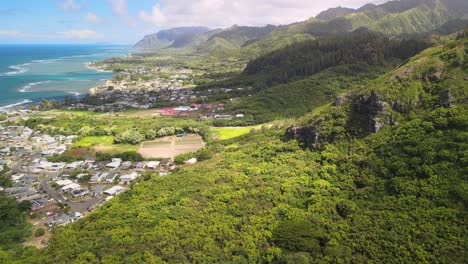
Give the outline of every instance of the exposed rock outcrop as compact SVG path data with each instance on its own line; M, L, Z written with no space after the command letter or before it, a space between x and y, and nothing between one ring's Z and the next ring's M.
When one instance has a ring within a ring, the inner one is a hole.
M375 133L379 131L383 128L385 124L391 123L390 116L388 115L389 111L388 103L384 102L374 90L370 96L361 99L356 101L353 106L353 110L356 114L367 116L367 126L368 124L367 132Z
M444 107L449 108L453 107L454 102L455 98L451 93L450 90L449 90L442 93L439 98L440 104L440 105Z
M361 95L353 97L348 94L344 94L337 97L334 104L336 108L341 107L349 109L346 113L347 121L337 124L330 122L326 122L323 118L315 120L311 120L306 126L294 125L288 128L285 135L287 139L296 139L305 147L314 149L319 148L321 144L334 141L338 137L342 136L346 133L365 135L371 133L375 133L379 131L385 126L394 124L392 113L392 107L379 96L374 90L370 95L364 96ZM395 108L403 109L403 106L395 102ZM332 114L333 118L337 118Z

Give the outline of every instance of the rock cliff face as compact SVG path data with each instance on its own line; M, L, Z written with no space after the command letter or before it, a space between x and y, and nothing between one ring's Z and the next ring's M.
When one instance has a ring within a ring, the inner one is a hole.
M298 127L298 126L293 125L286 130L286 135L287 139L296 139L302 143L305 147L312 148L316 145L320 143L319 137L318 128L313 126L308 127L306 126L302 126Z
M346 109L346 115L332 114L333 118L345 118L345 123L329 123L322 119L316 120L306 125L293 125L286 130L286 139L297 139L304 146L310 148L318 148L321 144L334 141L340 134L351 133L361 133L364 135L371 133L378 133L385 125L392 125L395 123L393 119L391 103L383 101L376 91L374 91L367 95L353 96L349 94L344 94L337 97L334 104L335 109L342 108Z
M363 116L365 120L367 117L367 131L371 133L375 133L379 131L387 124L392 124L391 115L388 114L389 107L387 103L381 100L377 93L378 92L373 91L370 96L362 98L353 104L353 109L354 113Z

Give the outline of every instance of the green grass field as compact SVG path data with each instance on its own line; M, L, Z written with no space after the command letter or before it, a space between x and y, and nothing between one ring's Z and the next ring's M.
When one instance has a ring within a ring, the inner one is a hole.
M241 136L249 133L252 128L256 128L254 127L224 127L220 128L216 127L211 129L218 135L220 140L224 140L233 138Z
M77 142L75 142L72 146L72 148L83 148L81 147L88 148L99 144L106 145L112 145L114 140L114 136L88 136L80 138Z
M77 142L72 145L72 148L91 148L98 152L102 152L114 154L116 153L120 153L128 151L138 151L140 145L120 144L113 144L114 138L113 136L88 136L80 138Z

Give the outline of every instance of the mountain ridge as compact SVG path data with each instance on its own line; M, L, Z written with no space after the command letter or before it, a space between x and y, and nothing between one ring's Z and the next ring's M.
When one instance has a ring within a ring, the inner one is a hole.
M144 45L139 42L136 47L144 47L144 49L179 48L191 48L197 53L205 54L235 51L240 52L249 58L254 57L263 52L274 49L267 46L280 48L297 41L335 34L341 34L353 31L361 27L393 36L429 32L433 31L452 20L468 18L468 4L460 0L403 0L401 1L390 1L379 5L367 4L357 9L341 7L331 8L322 12L314 18L292 24L279 26L267 25L263 27L234 26L226 29L221 29L207 36L207 32L186 35L176 40L172 39L170 43L164 38L158 46L158 40L154 38L154 34L146 36L147 41L143 41Z

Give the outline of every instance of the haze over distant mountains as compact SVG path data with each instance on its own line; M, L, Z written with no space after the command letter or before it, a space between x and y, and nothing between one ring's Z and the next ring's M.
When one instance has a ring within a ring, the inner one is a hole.
M392 1L379 5L367 4L357 9L342 7L332 8L322 12L315 17L301 22L279 26L268 25L264 27L235 26L225 29L217 29L211 30L205 27L183 27L164 30L146 36L134 46L141 50L157 50L171 48L188 48L201 53L242 49L247 52L259 51L266 46L270 48L278 48L289 44L293 42L310 39L320 36L354 31L362 26L374 31L390 35L421 33L434 31L444 26L447 22L457 20L451 26L454 31L468 23L468 1L462 0L403 0L399 1Z

